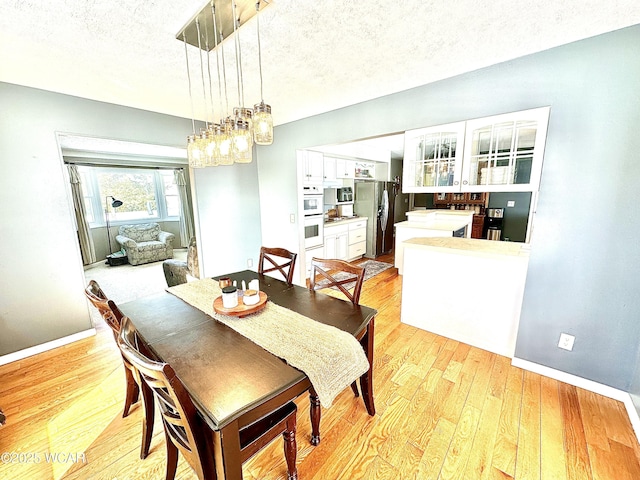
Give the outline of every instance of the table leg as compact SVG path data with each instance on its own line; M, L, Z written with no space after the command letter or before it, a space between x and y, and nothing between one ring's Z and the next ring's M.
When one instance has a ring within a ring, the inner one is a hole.
M320 430L321 410L321 406L319 398L313 387L310 390L310 417L312 429L311 440L310 439L311 444L315 446L319 445L320 441Z
M375 415L375 408L373 390L373 374L374 352L374 322L375 318L372 318L368 326L365 334L360 341L369 362L369 369L360 379L360 384L362 392L362 396L368 413L371 416Z
M216 475L216 480L242 480L242 462L240 452L239 431L236 423L232 422L221 431L213 431L213 451Z

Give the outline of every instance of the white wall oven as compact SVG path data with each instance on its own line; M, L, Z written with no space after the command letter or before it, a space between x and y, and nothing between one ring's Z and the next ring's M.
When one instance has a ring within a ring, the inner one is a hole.
M303 208L304 216L317 215L323 215L323 193L321 188L313 186L304 187L303 194Z
M324 216L322 215L318 215L304 216L305 249L307 250L312 248L316 248L323 245L324 235Z

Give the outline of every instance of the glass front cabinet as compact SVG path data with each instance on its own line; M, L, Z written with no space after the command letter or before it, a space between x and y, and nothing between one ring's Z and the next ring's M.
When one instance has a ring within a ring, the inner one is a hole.
M537 191L539 186L550 107L539 108L405 132L404 183L403 192L454 192Z
M462 159L465 125L465 121L451 124L419 129L405 132L405 140L403 170L403 192L407 193L426 192L449 192L460 191L460 182L462 174Z

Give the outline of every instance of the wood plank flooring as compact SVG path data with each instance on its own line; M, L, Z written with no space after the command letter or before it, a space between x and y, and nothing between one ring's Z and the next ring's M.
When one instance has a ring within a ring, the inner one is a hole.
M345 389L330 409L323 410L321 445L311 447L307 396L298 399L298 468L300 480L368 479L471 480L479 479L640 480L640 449L622 403L512 366L509 359L400 323L401 278L392 268L365 282L360 303L379 309L376 320L374 384L377 412L374 417L368 416L361 400ZM7 417L7 424L0 428L0 479L87 479L132 480L164 478L165 460L164 439L160 422L156 422L150 456L140 461L141 409L137 404L127 418L121 418L125 390L122 362L109 329L101 325L97 336L0 367L0 405ZM277 440L243 466L245 480L284 479L286 473L281 440ZM176 479L197 478L181 458Z

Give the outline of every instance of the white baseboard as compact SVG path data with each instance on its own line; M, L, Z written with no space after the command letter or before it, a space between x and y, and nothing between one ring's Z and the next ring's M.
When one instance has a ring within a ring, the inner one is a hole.
M42 344L5 355L0 357L0 365L3 365L35 355L82 339L96 334L95 328L90 328L90 329Z
M513 357L511 362L513 366L549 377L554 379L619 401L624 404L638 442L640 443L640 417L632 401L630 394L621 390L558 370L522 359Z

